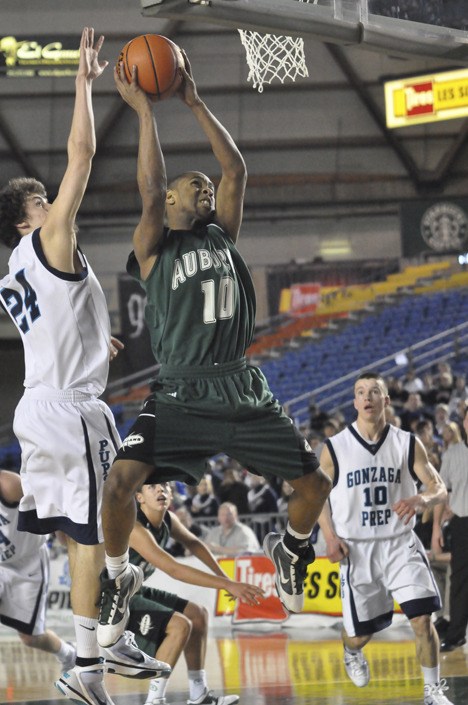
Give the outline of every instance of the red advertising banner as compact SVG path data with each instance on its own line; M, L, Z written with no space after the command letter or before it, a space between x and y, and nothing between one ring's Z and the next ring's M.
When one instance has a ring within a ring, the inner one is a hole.
M315 311L320 303L321 295L320 297L321 283L303 283L301 284L293 284L290 289L291 294L290 311L293 315L299 315Z

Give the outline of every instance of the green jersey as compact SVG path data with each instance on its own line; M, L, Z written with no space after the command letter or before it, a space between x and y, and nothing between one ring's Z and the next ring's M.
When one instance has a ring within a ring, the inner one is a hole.
M218 225L210 224L195 230L165 230L163 243L157 260L148 278L143 282L134 253L130 255L126 270L140 282L147 295L145 315L150 334L153 353L157 361L167 366L211 366L237 360L244 357L247 347L251 344L255 322L255 292L248 268L234 244Z
M137 515L137 521L145 527L152 535L158 545L163 549L165 549L169 541L171 529L171 517L169 512L166 512L164 519L160 527L154 527L147 518L143 511L138 506ZM132 564L140 566L144 572L145 580L151 576L156 569L153 564L149 563L134 549L130 547L129 554L129 559Z

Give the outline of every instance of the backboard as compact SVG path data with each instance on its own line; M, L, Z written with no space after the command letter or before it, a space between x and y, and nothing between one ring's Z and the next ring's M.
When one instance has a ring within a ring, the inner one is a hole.
M285 34L327 42L361 46L370 50L407 56L419 55L423 57L443 59L468 65L468 13L466 0L452 0L448 4L442 0L307 0L179 0L140 0L142 15L181 21L223 25L235 29L243 29L272 34Z

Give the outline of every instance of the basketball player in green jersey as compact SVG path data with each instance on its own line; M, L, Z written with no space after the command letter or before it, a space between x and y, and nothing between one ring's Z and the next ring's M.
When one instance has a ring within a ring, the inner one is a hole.
M303 585L308 564L315 558L308 538L332 486L309 446L273 396L261 371L247 364L245 354L254 334L255 294L249 272L236 247L241 223L247 174L244 160L230 135L198 96L188 59L184 53L185 68L181 68L182 82L178 94L205 134L222 175L215 195L214 183L200 171L190 171L167 183L165 166L150 98L138 87L136 66L129 83L117 67L114 76L119 93L138 115L140 132L137 178L142 201L142 215L134 233L128 270L140 283L147 295L146 318L155 357L161 366L154 390L118 453L106 483L103 513L107 574L103 575L98 641L104 647L117 641L128 619L128 603L137 582L128 563L128 538L135 522L134 494L141 484L180 480L197 485L206 469L206 459L222 451L258 474L273 474L287 480L295 490L289 501L289 521L285 534L268 534L263 547L275 565L277 590L283 603L291 612L300 612L303 606Z

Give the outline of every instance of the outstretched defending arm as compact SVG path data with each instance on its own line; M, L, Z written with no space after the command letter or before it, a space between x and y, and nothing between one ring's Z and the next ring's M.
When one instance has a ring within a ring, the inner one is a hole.
M137 174L138 185L142 203L142 214L133 236L133 247L140 269L141 276L143 280L147 278L156 260L160 241L163 235L166 192L167 188L167 179L164 159L160 145L157 128L150 99L138 85L137 80L137 69L134 65L132 69L132 77L131 82L127 81L120 66L116 68L114 74L115 83L120 94L130 107L136 111L139 119L139 144Z
M49 211L46 222L41 231L41 241L48 263L60 271L72 273L75 271L76 244L75 220L87 186L96 145L92 99L92 86L94 79L100 76L107 65L108 61L99 61L99 53L105 40L101 35L94 46L94 29L85 27L83 31L80 44L80 61L75 83L76 90L73 118L67 146L68 164L56 198Z
M264 590L254 585L235 581L222 574L213 575L184 564L179 563L158 545L151 533L137 521L130 536L130 546L155 567L165 572L173 578L189 584L223 590L244 602L251 605L259 604L259 600L264 596Z
M200 98L193 78L190 64L186 54L182 51L186 67L180 69L183 75L183 80L178 93L186 105L190 108L211 144L212 151L221 168L221 180L217 189L216 202L216 220L231 239L235 242L237 241L242 220L244 196L247 178L247 172L244 160L232 137L226 129L210 111Z

